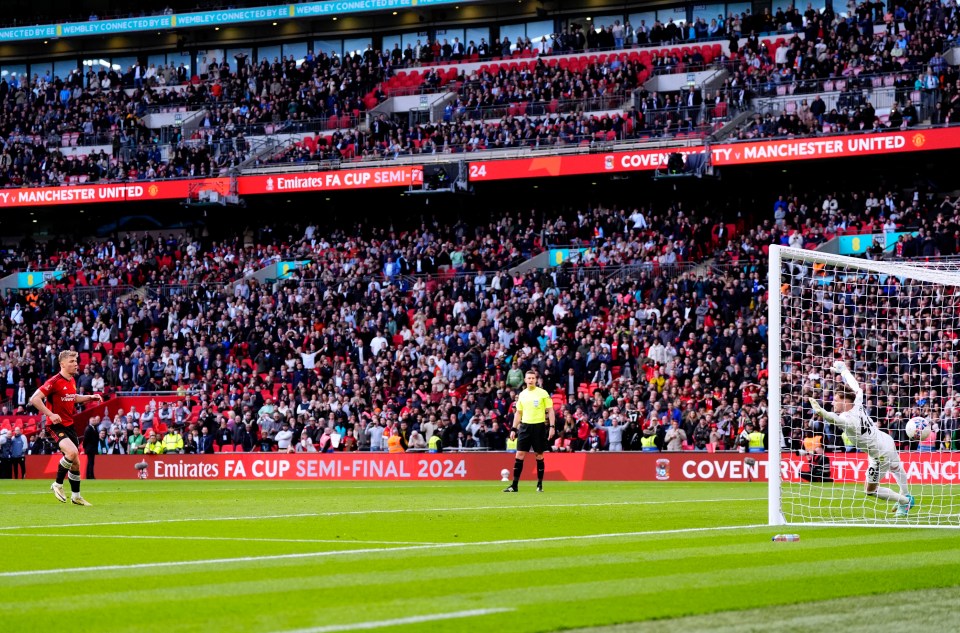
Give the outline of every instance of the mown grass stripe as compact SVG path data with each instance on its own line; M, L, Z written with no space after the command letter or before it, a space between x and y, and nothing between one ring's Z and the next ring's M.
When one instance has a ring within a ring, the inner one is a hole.
M515 539L481 542L437 543L409 546L378 548L369 548L257 556L176 561L166 561L121 565L110 565L83 567L0 572L0 578L9 578L64 574L69 572L75 574L152 569L185 566L206 566L292 559L303 559L327 557L347 554L354 555L377 553L398 553L429 549L444 549L470 547L488 547L558 541L621 538L630 538L661 534L678 534L696 532L747 529L761 526L755 525L746 526L727 526L670 530L562 536L530 539Z
M0 526L2 531L55 528L92 527L200 522L231 521L253 521L298 518L308 518L438 512L504 511L509 509L530 511L540 508L560 509L564 508L575 509L579 508L656 505L684 503L706 504L724 502L759 501L757 497L744 499L708 499L661 501L631 501L596 503L540 504L509 506L511 505L445 507L379 509L300 513L265 515L211 517L183 517L163 519L151 519L127 521L115 521L37 525Z

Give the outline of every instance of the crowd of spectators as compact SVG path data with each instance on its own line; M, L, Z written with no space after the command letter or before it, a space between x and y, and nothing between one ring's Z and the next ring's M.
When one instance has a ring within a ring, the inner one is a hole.
M70 347L89 355L78 382L81 389L163 395L180 393L158 433L178 423L210 445L310 450L306 443L332 450L341 439L356 449L384 450L393 433L398 447L415 448L438 432L446 448L504 448L511 426L510 407L527 368L538 369L546 389L557 394L562 422L556 450L739 447L748 420L763 434L766 426L766 246L775 243L809 248L834 235L917 227L919 234L897 246L894 256L958 253L960 217L957 204L926 189L835 192L815 190L780 197L755 222L717 223L717 217L737 217L724 202L664 202L642 207L606 203L574 211L507 213L479 224L437 222L381 227L347 227L323 233L316 227L268 226L222 242L203 237L138 238L73 245L56 241L8 253L5 268L62 266L75 287L5 295L0 375L3 391L24 383L30 390L55 368L56 351ZM590 247L580 260L555 268L511 275L507 269L551 244ZM278 257L305 259L312 263L275 285L263 285L240 277ZM112 267L132 271L126 282L147 285L145 294L81 292L83 282L110 283ZM98 419L105 433L127 441L126 420ZM12 401L3 415L24 406Z
M739 52L738 59L727 63L733 71L727 82L727 90L739 99L748 99L755 95L770 96L798 95L796 99L786 100L782 111L761 113L739 131L744 138L813 134L822 132L877 131L910 127L928 118L934 124L954 123L960 113L960 99L957 95L957 70L945 62L943 52L956 43L960 29L960 13L956 7L934 1L897 6L896 11L886 16L887 30L874 34L873 25L863 21L831 21L829 12L811 19L802 30L804 39L797 36L765 46L757 37L750 37ZM894 98L881 114L864 94L879 88L894 88ZM841 93L835 105L828 110L818 93L833 90Z
M92 240L82 243L74 243L62 237L55 237L44 243L25 241L18 249L8 249L0 262L0 276L18 270L57 270L63 275L51 284L61 289L96 287L111 288L125 288L162 285L221 284L235 281L278 261L295 259L309 255L307 251L289 248L280 241L266 240L254 243L254 230L248 228L228 240L212 241L203 233L194 238L182 232L165 236L147 234L126 236L119 239ZM269 236L269 229L261 229L260 236Z

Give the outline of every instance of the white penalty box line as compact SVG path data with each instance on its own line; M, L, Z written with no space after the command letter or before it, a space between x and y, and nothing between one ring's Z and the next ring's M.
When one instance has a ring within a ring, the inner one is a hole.
M119 572L194 566L211 566L229 564L256 563L271 561L317 559L344 555L404 553L423 550L454 549L469 547L491 547L619 538L632 538L648 536L684 534L766 528L767 524L748 524L740 525L625 532L518 539L512 539L478 542L436 543L408 546L367 548L314 552L178 561L49 569L0 572L0 578L32 577L63 574Z

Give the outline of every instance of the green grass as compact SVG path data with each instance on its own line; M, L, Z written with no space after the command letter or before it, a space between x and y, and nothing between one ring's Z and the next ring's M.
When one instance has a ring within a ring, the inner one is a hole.
M543 631L584 628L601 631L749 631L834 629L884 631L888 621L896 621L896 631L928 630L931 616L942 631L960 628L960 531L870 528L799 528L800 543L772 543L776 528L766 527L766 484L602 483L551 483L541 495L527 483L518 495L501 494L499 483L386 483L84 482L84 495L95 505L89 509L57 503L42 481L0 482L0 611L4 631L223 631L364 630L347 626L431 615L441 619L395 626L396 631ZM911 610L899 609L909 590Z

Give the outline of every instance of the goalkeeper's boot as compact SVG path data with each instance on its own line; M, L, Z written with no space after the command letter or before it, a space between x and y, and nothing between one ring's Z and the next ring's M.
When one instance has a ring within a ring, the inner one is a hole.
M63 484L53 482L50 487L54 494L57 499L61 502L66 503L67 499L63 489Z
M511 485L504 489L503 492L506 493L517 493L518 489L514 486L511 483Z
M75 494L71 496L71 502L76 505L85 506L92 506L92 504L87 501L79 494Z

